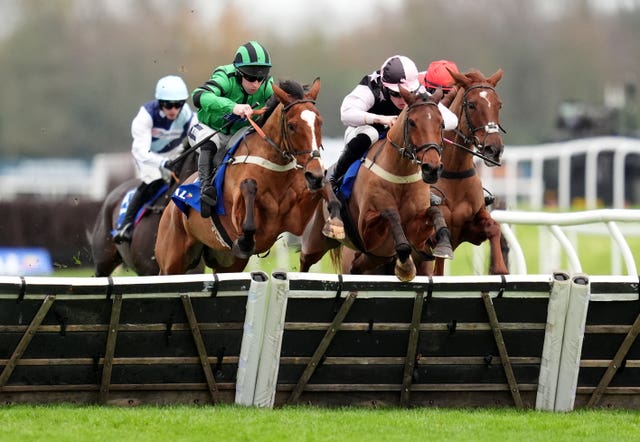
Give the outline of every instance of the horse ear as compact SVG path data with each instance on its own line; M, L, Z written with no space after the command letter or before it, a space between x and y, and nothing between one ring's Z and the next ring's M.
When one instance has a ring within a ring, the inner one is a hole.
M452 88L445 96L440 102L441 103L446 107L449 108L451 104L455 98L459 89L457 85L454 85Z
M413 104L415 102L418 95L407 89L402 86L399 86L399 90L400 94L408 106Z
M466 88L472 82L471 78L469 78L467 74L459 73L460 72L451 71L448 67L447 69L448 71L454 80L456 84L464 88Z
M316 100L320 89L321 84L320 79L318 76L313 82L310 88L308 93L306 95L314 100Z
M502 79L503 74L503 70L500 68L490 77L489 77L487 81L494 86Z
M274 84L272 86L274 93L276 96L279 102L286 106L292 100L288 93L287 93L281 88L278 85Z

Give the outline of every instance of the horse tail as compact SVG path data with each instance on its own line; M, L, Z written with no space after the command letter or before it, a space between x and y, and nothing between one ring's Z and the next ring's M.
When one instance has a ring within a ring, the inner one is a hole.
M343 246L341 243L338 247L334 248L329 251L330 259L334 272L338 273L342 273L342 250Z

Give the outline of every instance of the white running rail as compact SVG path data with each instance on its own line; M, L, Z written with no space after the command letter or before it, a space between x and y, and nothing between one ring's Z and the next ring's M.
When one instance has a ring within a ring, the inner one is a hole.
M559 262L560 248L565 252L572 272L582 272L582 265L576 249L575 233L589 233L609 236L619 252L612 245L611 256L611 270L613 275L622 275L620 258L624 261L627 276L638 276L638 271L634 256L625 236L640 236L640 210L609 209L561 213L514 211L506 210L495 210L491 212L492 217L501 224L502 233L509 245L510 272L516 274L527 274L527 266L522 248L511 227L515 225L537 225L542 229L546 228L557 241L553 242L549 235L538 242L540 262L540 272L544 272L549 265L555 265Z

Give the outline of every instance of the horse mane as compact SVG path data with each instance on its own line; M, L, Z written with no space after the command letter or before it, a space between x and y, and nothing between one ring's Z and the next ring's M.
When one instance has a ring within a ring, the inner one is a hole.
M292 80L285 80L279 82L278 86L295 99L304 99L305 88L298 83ZM256 123L262 127L279 103L279 101L274 93L267 101L265 104L265 111Z
M486 77L478 70L474 68L473 68L468 72L464 74L475 83L484 82L486 81Z

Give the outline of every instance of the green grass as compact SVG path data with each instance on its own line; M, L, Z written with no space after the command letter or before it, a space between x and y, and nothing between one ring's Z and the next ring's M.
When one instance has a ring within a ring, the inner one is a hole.
M576 243L577 251L585 273L593 275L604 275L613 274L611 255L613 249L617 254L617 248L608 235L581 234L568 234L570 240ZM525 257L528 274L547 273L540 268L541 252L545 263L550 261L552 255L545 253L547 249L557 244L557 240L546 229L535 226L519 225L512 228L523 250ZM489 245L486 241L479 247L465 242L455 250L455 259L446 263L446 275L459 275L487 274L489 258ZM299 271L299 253L287 249L279 241L265 257L254 256L250 261L246 271L262 270L269 273L275 270ZM86 267L78 266L55 270L55 276L92 276L92 270ZM627 235L626 239L634 256L636 266L640 266L640 236ZM327 253L320 262L311 268L312 273L334 273ZM552 271L561 270L570 271L569 261L563 252L559 262L554 264ZM136 276L132 271L122 268L116 270L113 276ZM628 274L622 258L619 274ZM475 251L479 249L481 259L478 261ZM544 245L541 251L540 243Z
M510 409L380 409L293 407L272 410L239 407L230 405L197 407L183 406L122 408L93 406L85 407L68 405L40 406L13 405L0 408L0 441L40 440L65 441L222 441L406 441L442 440L465 441L631 441L640 439L640 411L606 410L602 411L582 410L561 414Z
M608 237L587 235L579 235L576 237L578 253L585 273L593 275L605 275L612 274L611 254L612 246L611 241ZM455 276L479 274L487 274L489 258L489 247L487 242L479 247L481 259L480 263L476 262L475 251L479 248L465 242L455 250L455 260L447 261L446 268L446 274ZM533 226L519 226L516 234L519 240L525 256L528 274L542 273L540 266L540 250L538 245L540 241L538 228ZM290 250L285 258L279 257L274 248L267 257L252 257L246 271L262 270L269 273L275 270L299 271L299 253ZM55 269L54 276L85 277L92 276L93 272L91 268L80 266ZM631 237L627 239L635 260L636 266L640 266L640 237ZM312 267L311 271L318 273L334 273L327 254L320 262ZM552 269L570 271L569 261L563 252L559 264ZM133 271L123 268L118 268L113 276L136 276ZM621 269L620 274L627 274L627 270L621 258Z

